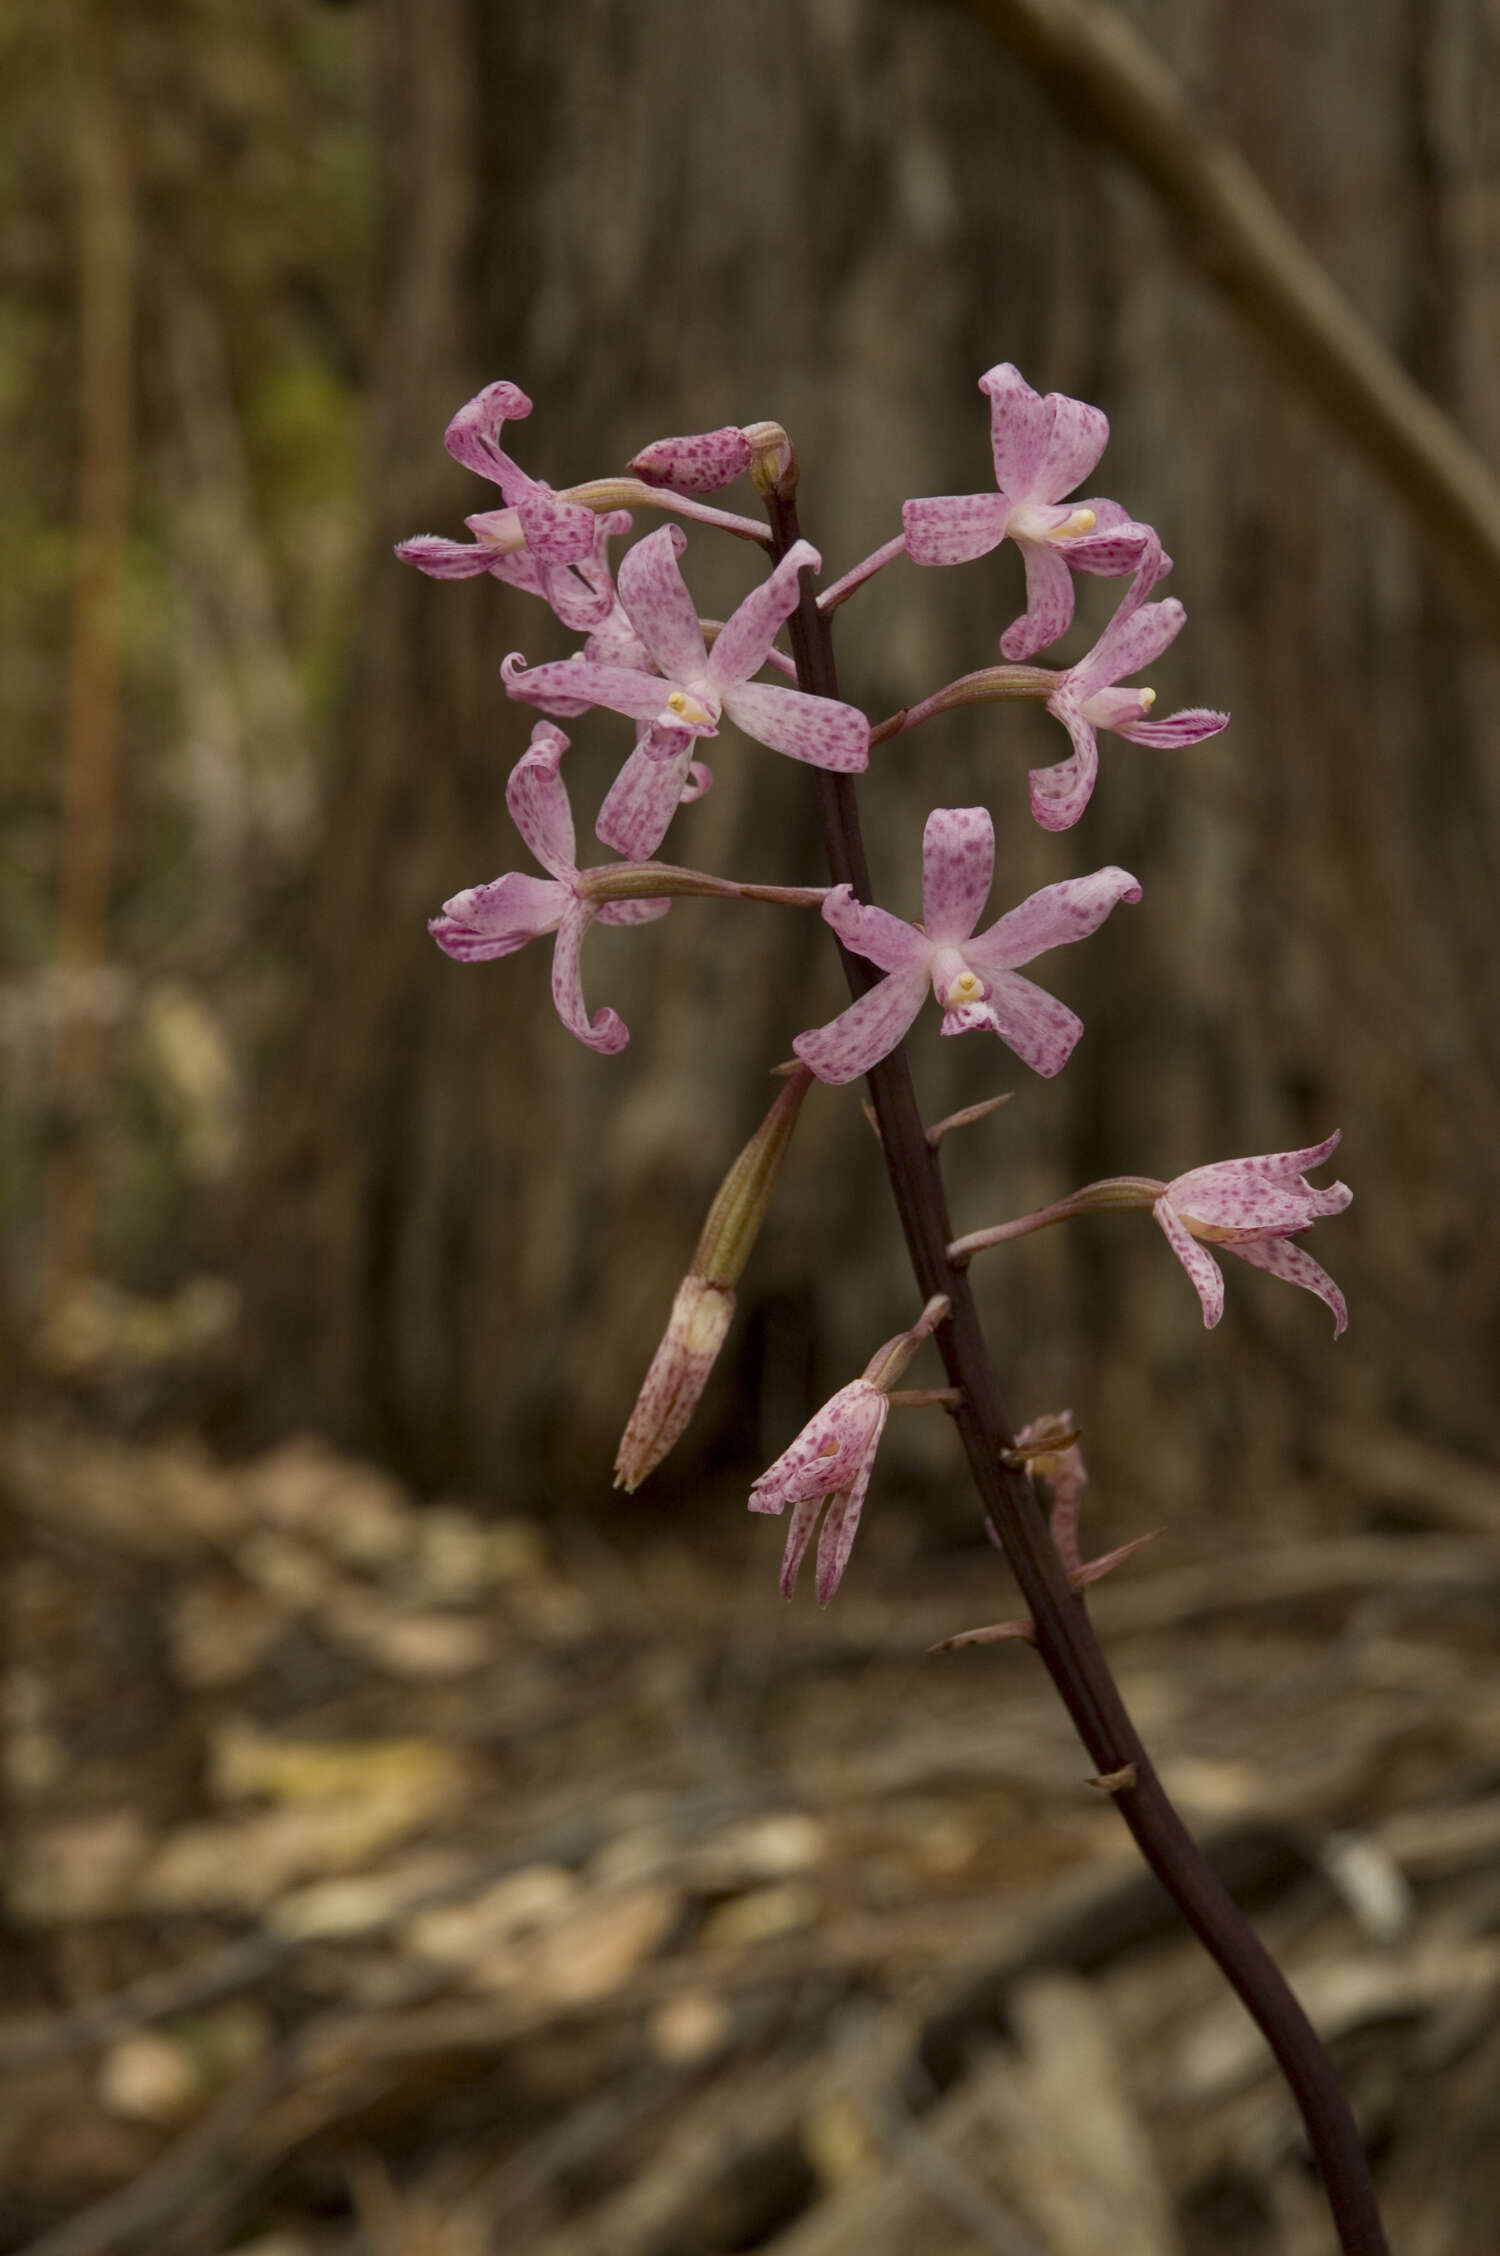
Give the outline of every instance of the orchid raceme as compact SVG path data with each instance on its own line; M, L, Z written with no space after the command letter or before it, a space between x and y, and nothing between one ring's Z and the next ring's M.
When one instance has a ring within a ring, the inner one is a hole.
M1306 1182L1305 1172L1326 1162L1341 1140L1338 1130L1320 1144L1297 1151L1212 1163L1166 1182L1144 1177L1104 1178L1035 1213L955 1239L946 1250L954 1263L965 1263L976 1253L1085 1213L1149 1207L1198 1292L1206 1328L1213 1328L1223 1315L1224 1279L1208 1246L1234 1253L1250 1263L1316 1294L1334 1314L1336 1338L1348 1326L1345 1296L1323 1269L1294 1241L1318 1220L1346 1210L1353 1193L1340 1181L1323 1188Z
M629 530L631 518L622 510L602 513L563 499L522 471L500 444L504 423L530 415L531 401L511 382L492 383L456 413L444 434L447 451L464 466L501 487L507 507L467 517L466 523L477 539L470 545L431 535L414 536L398 545L396 555L433 578L458 579L488 574L546 600L564 624L577 630L592 627L607 615L614 600L606 553L607 538Z
M780 1581L782 1595L791 1598L802 1560L826 1500L827 1510L819 1540L815 1586L819 1604L827 1605L838 1588L850 1556L877 1451L891 1405L891 1390L918 1348L948 1313L948 1300L940 1294L928 1302L917 1325L886 1342L876 1352L861 1377L838 1391L813 1417L786 1450L751 1486L750 1510L779 1515L788 1503L792 1505Z
M1045 887L980 934L973 932L990 889L994 855L993 823L986 808L936 809L928 818L924 835L923 924L915 925L855 900L848 884L833 888L822 913L848 949L875 962L887 975L829 1024L798 1036L792 1048L822 1081L838 1084L856 1079L897 1046L919 1011L929 984L943 1014L943 1035L987 1028L1041 1076L1060 1072L1084 1029L1076 1014L1016 969L1051 948L1081 939L1096 930L1117 904L1141 899L1141 888L1130 874L1115 866Z
M563 1024L590 1048L603 1053L615 1053L628 1043L628 1029L614 1011L605 1007L590 1020L583 998L580 969L581 943L591 921L628 925L661 917L671 904L662 897L600 901L585 891L575 857L575 833L567 792L558 769L570 741L552 722L537 722L528 749L513 770L506 787L507 804L522 838L549 876L545 880L515 872L452 896L428 928L444 952L462 962L486 961L513 953L535 937L556 933L551 985L554 1003Z
M637 543L622 560L618 576L618 605L656 670L585 656L528 669L516 653L501 668L509 693L563 717L599 705L648 723L661 734L637 750L656 771L637 770L625 832L631 854L647 852L662 838L680 797L691 739L715 736L725 715L754 740L805 763L842 773L861 773L868 761L869 721L854 707L795 688L755 683L750 679L767 661L775 635L800 601L799 573L820 566L818 551L800 541L726 621L709 649L693 602L677 564L686 539L678 526L665 526ZM610 830L609 843L620 844L618 825Z
M943 565L968 561L988 553L1009 537L1021 548L1026 574L1028 608L1001 636L1001 653L1012 662L1027 659L1062 636L1074 616L1073 570L1110 577L1134 570L1155 536L1150 527L1132 519L1119 504L1099 497L1071 505L1064 500L1096 466L1108 438L1108 422L1101 410L1060 394L1037 395L1010 363L990 369L978 382L989 401L996 493L908 500L901 509L907 552L918 565Z

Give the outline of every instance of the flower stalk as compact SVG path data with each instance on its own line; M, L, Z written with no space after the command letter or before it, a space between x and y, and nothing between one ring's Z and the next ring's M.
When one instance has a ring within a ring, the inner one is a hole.
M1206 1860L1167 1795L1129 1716L1080 1598L1069 1582L1029 1476L1013 1458L1015 1445L965 1269L949 1256L953 1233L937 1158L922 1122L903 1042L866 1075L887 1172L919 1290L946 1296L951 1306L934 1335L951 1385L962 1395L951 1411L984 1512L994 1527L1030 1611L1034 1641L1100 1777L1122 1782L1111 1797L1146 1860L1256 2021L1297 2100L1346 2256L1388 2256L1367 2161L1351 2111L1317 2033L1273 1960ZM853 779L820 770L815 780L831 880L872 898ZM804 576L801 599L787 626L801 686L815 696L839 697L829 622ZM801 537L793 498L774 490L766 499L778 561ZM856 1000L878 979L875 966L840 946L846 977Z

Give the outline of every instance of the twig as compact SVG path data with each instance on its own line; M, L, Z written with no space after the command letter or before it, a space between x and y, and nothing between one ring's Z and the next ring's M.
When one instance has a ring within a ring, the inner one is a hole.
M1207 130L1172 73L1116 7L1082 0L965 0L969 11L1044 84L1074 128L1129 160L1179 221L1182 252L1211 278L1264 340L1281 352L1313 397L1383 476L1435 547L1459 568L1459 584L1493 624L1500 623L1500 483L1482 456L1413 381L1281 215L1242 156Z

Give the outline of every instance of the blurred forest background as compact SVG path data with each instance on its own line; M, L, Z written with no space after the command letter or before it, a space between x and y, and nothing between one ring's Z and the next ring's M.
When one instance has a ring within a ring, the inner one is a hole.
M569 648L540 607L489 580L439 587L393 561L392 544L492 503L441 448L447 418L488 379L511 377L536 403L511 440L525 468L559 486L612 470L658 435L776 417L800 451L803 524L834 576L898 528L900 500L990 484L982 371L998 361L1108 409L1113 435L1096 483L1161 530L1190 623L1152 678L1164 702L1229 707L1229 734L1179 755L1105 742L1100 790L1076 831L1049 838L1025 817L1024 768L1057 757L1055 724L1027 707L960 712L876 756L863 801L881 898L914 914L925 811L985 799L998 814L997 910L1055 877L1122 862L1146 892L1093 946L1043 969L1089 1030L1056 1084L919 1024L913 1060L929 1118L1014 1085L1016 1102L948 1147L961 1229L1036 1207L1087 1180L1311 1143L1339 1125L1354 1207L1316 1242L1353 1311L1336 1351L1318 1305L1231 1261L1225 1322L1205 1336L1194 1296L1148 1219L1106 1216L989 1256L976 1273L1013 1414L1074 1407L1111 1542L1166 1520L1190 1561L1319 1536L1463 1529L1494 1551L1500 1069L1494 930L1500 855L1500 510L1488 516L1500 438L1500 19L1492 0L1264 1L764 0L762 5L522 0L0 0L0 523L4 1332L12 1403L40 1430L199 1449L236 1466L309 1433L475 1515L670 1530L710 1491L734 1525L747 1479L911 1311L904 1259L856 1092L813 1092L700 1419L629 1517L606 1500L612 1451L715 1185L767 1102L767 1070L840 1003L836 964L799 919L688 902L631 944L591 940L587 988L633 1028L623 1057L592 1057L552 1017L545 950L466 970L439 955L424 922L452 892L525 863L502 794L533 717L502 694L500 658ZM1331 324L1410 377L1437 412L1346 394L1132 139L1131 100L1095 99L1058 53L1100 23L1140 32L1217 149L1239 151L1347 308ZM844 691L877 716L988 660L1020 587L1007 554L943 575L896 564L839 617ZM673 858L782 883L820 879L812 794L794 764L726 744L713 792L673 829ZM941 1420L910 1420L883 1465L897 1547L967 1546L976 1535ZM576 725L568 774L584 839L625 728L598 714ZM705 612L737 600L754 560L692 539ZM1452 503L1402 448L1403 415L1448 463ZM141 1968L127 1954L58 1982L87 1996ZM1080 581L1079 654L1118 591Z
M1032 711L959 715L878 763L866 814L885 897L911 906L920 819L935 796L1009 806L996 898L1115 859L1142 877L1147 905L1056 973L1090 1030L1070 1072L971 1137L952 1174L964 1227L1036 1205L1094 1174L1181 1168L1343 1131L1356 1206L1324 1250L1358 1313L1336 1356L1315 1310L1238 1269L1215 1337L1148 1225L1106 1220L990 1258L984 1289L1016 1411L1073 1401L1117 1487L1252 1514L1327 1437L1388 1425L1483 1456L1495 1441L1494 644L1367 454L1223 302L1184 231L1101 131L1078 135L980 17L959 7L829 1L768 11L590 8L158 4L73 16L10 1L2 393L10 465L3 635L7 1295L22 1359L135 1419L197 1414L232 1444L308 1424L381 1455L425 1489L476 1485L525 1507L600 1476L714 1183L761 1108L765 1068L838 999L833 964L794 920L690 910L592 972L635 1029L627 1056L602 1062L557 1038L542 958L456 975L423 929L443 897L518 860L501 793L529 719L501 694L499 657L565 649L536 607L487 581L441 590L391 562L394 539L459 524L488 498L441 451L448 414L495 373L520 379L538 402L519 453L554 484L606 470L661 432L778 416L802 450L805 521L834 572L889 534L905 494L973 490L989 475L979 372L999 358L1111 412L1103 486L1163 529L1191 625L1158 674L1163 698L1232 708L1228 738L1172 759L1106 748L1106 786L1075 833L1044 840L1023 817L1022 774L1056 726ZM1494 17L1484 5L1235 11L1164 1L1132 11L1386 345L1492 461L1498 456ZM669 1495L727 1453L743 1463L905 1311L900 1254L852 1098L811 1106L720 1383ZM840 622L846 687L876 714L983 660L1017 591L1010 557L939 577L892 570ZM807 779L748 754L682 824L675 852L767 878L817 874ZM920 1042L916 1062L930 1114L1001 1086L1008 1062L979 1045ZM620 732L601 717L576 730L579 805L610 776ZM749 569L696 542L712 600ZM1114 593L1085 582L1078 648Z

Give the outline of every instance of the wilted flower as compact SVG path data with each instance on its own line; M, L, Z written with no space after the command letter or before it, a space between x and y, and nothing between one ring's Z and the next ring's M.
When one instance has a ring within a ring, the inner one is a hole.
M990 888L994 854L993 824L986 808L934 809L924 833L923 922L919 927L855 900L847 884L831 890L822 914L848 948L878 964L888 975L827 1025L798 1036L792 1046L821 1080L836 1084L856 1079L896 1046L920 1010L929 983L944 1014L941 1031L946 1036L984 1027L997 1035L1026 1063L1045 1077L1061 1071L1084 1028L1075 1013L1015 969L1050 949L1089 935L1120 901L1138 902L1142 890L1130 874L1114 866L1043 888L979 935L973 934Z
M768 1207L771 1193L812 1077L804 1066L791 1069L762 1123L732 1164L710 1207L688 1274L679 1286L665 1334L651 1362L616 1455L616 1485L633 1492L680 1439L701 1396L728 1331L735 1308L734 1286L742 1272Z
M945 1295L930 1299L917 1325L883 1344L860 1378L838 1391L812 1418L788 1448L753 1484L749 1502L752 1511L779 1515L788 1503L793 1506L780 1577L782 1595L791 1597L800 1566L826 1499L830 1500L819 1541L815 1587L819 1604L826 1605L835 1593L848 1562L880 1440L890 1408L890 1391L921 1343L949 1312Z

